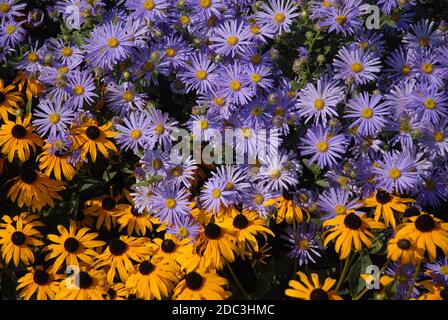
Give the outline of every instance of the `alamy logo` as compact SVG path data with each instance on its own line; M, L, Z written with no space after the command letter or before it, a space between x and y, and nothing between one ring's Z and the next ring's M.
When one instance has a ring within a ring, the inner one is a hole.
M65 23L68 29L79 29L81 25L80 14L80 9L78 6L74 5L70 5L66 7L65 12L66 18Z

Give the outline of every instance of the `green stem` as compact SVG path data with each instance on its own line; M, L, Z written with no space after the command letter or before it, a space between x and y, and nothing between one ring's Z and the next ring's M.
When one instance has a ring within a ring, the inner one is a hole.
M357 296L352 299L354 300L358 300L366 294L369 290L366 286L361 293L357 295Z
M340 288L344 282L345 279L349 271L350 263L352 257L350 252L345 261L343 269L336 286L335 290L337 293L340 289Z
M245 299L247 299L248 295L247 293L241 284L239 280L233 270L230 264L231 263L226 262L227 267L236 283L238 287L242 293Z
M409 289L406 295L406 300L409 300L412 294L413 289L415 285L416 279L419 272L420 271L421 263L419 263L416 268L411 284Z

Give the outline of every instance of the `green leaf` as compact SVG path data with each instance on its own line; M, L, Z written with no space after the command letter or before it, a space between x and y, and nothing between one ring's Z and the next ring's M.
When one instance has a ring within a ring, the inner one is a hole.
M84 38L79 31L74 31L72 35L73 40L78 46L82 46L85 43Z
M316 183L316 185L327 188L330 186L329 182L325 180L317 180Z
M27 101L25 108L25 113L28 114L31 112L32 103L32 99L31 99Z

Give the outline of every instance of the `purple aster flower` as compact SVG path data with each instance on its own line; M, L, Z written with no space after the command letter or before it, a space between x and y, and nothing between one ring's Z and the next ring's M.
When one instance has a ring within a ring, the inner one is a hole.
M298 173L301 168L295 157L295 155L292 151L288 153L279 154L279 155L261 159L261 168L255 179L258 183L262 185L268 190L279 191L287 190L299 183L298 177Z
M211 17L220 17L222 14L222 9L226 7L222 0L186 0L185 3L188 9L192 10L193 14L199 17L205 17L207 20Z
M440 64L441 72L441 73L444 78L444 79L448 79L448 46L446 46L438 49L438 60Z
M91 105L97 96L95 92L96 89L92 75L86 71L73 71L68 78L68 88L72 95L67 101L66 104L68 106L75 109L81 109L86 104Z
M16 67L25 71L31 74L34 74L41 70L41 64L43 61L41 54L39 53L40 49L38 49L38 42L36 42L34 46L32 44L29 49L29 50L25 55L23 59L18 63Z
M136 76L141 77L150 85L152 84L157 85L159 83L157 79L158 74L168 75L170 73L168 65L161 57L161 53L157 50L152 49L148 48L141 48L138 50L134 50L131 59L133 59L133 65L131 66L131 70Z
M207 115L195 115L190 117L190 119L187 124L189 129L192 133L193 139L197 141L205 141L203 142L211 141L218 134L221 127L218 123L216 117L211 116Z
M369 92L362 92L355 98L350 100L347 105L348 106L345 117L351 119L357 119L351 124L350 128L357 126L357 131L360 135L364 136L368 135L373 136L385 126L387 117L389 113L387 104L383 102L381 104L382 95L375 95L369 96Z
M209 46L219 54L233 57L237 56L244 54L246 48L252 45L250 40L251 36L249 31L245 25L245 21L232 20L228 21L225 21L215 32L214 36L210 37L210 41L214 43Z
M170 67L176 69L184 65L184 61L191 55L192 49L186 41L180 36L170 35L171 36L166 36L162 38L159 44L159 49L163 54L163 58Z
M409 48L420 48L437 47L441 45L444 41L443 37L443 33L439 30L434 28L435 24L434 21L424 20L410 26L410 31L403 36L403 41L407 46Z
M141 94L136 92L133 84L129 82L124 83L119 85L113 82L110 82L107 87L106 100L108 108L122 117L125 117L130 111L142 109L145 103L144 99L147 97L143 94Z
M328 118L337 117L336 105L343 99L344 95L343 88L337 85L337 83L330 80L321 78L317 80L317 84L315 85L308 83L305 88L300 91L297 103L297 114L305 119L306 124L310 119L314 119L314 123L320 123L326 126Z
M115 139L120 146L126 150L130 149L137 154L139 148L144 149L148 146L152 146L154 144L150 142L152 137L147 128L150 126L150 120L145 112L134 112L127 117L123 118L123 125L119 124L116 125L116 128L119 134Z
M411 57L411 62L412 70L416 78L424 83L438 87L443 87L443 70L440 65L438 60L439 56L436 50L428 49L421 50L423 49L418 48L418 49L414 51Z
M337 163L337 159L341 158L343 153L345 153L345 146L347 142L344 136L340 134L331 134L329 129L319 125L307 130L305 137L301 139L303 146L301 147L302 151L302 156L312 155L309 161L310 164L316 162L319 167L323 168L327 166L331 166Z
M416 83L416 81L412 79L406 79L401 81L391 89L390 88L390 93L386 95L385 99L386 103L390 106L392 110L392 114L397 118L403 115L408 113L411 106L410 106L412 99L411 99L413 94Z
M141 162L146 173L147 177L159 176L164 177L168 174L166 174L170 169L171 165L170 164L170 158L168 152L162 152L158 150L154 150L146 149L143 156L140 161Z
M232 165L226 165L217 167L216 171L211 174L218 179L226 182L225 191L233 191L233 195L227 199L231 200L231 204L241 201L243 195L247 192L250 187L250 183L248 183L247 179L248 173L246 168L243 168Z
M396 119L390 119L386 127L386 131L394 132L394 136L390 141L391 145L394 146L399 143L404 149L412 149L414 145L414 141L413 141L415 133L418 132L419 121L414 115L410 115L404 114Z
M80 64L84 59L84 55L82 51L76 47L71 45L66 44L65 45L61 38L57 40L52 38L50 41L51 46L49 51L64 65L76 66Z
M260 24L265 25L271 30L276 33L281 34L284 32L290 32L290 27L292 23L293 19L300 15L296 11L298 8L297 4L293 1L287 0L269 0L268 4L264 3L261 4L261 8L256 13L256 17Z
M440 168L435 168L428 174L424 176L416 191L417 197L417 203L425 206L429 205L434 208L438 208L442 201L446 201L448 197L448 173Z
M319 195L318 206L321 211L328 213L323 219L328 219L333 218L337 215L342 215L354 212L359 208L362 207L362 203L360 203L359 198L350 199L350 192L346 190L342 189L337 189L331 188L327 191L325 191Z
M53 103L57 104L61 104L65 101L70 97L70 93L68 85L67 76L64 69L62 73L61 71L55 68L49 67L41 67L40 73L37 79L42 83L47 84L47 89L44 91L46 95Z
M53 155L57 155L59 156L64 155L68 153L71 147L73 142L69 135L65 132L64 131L60 131L48 137L48 141L52 146L49 152Z
M316 263L315 259L321 257L320 251L323 249L321 245L319 245L316 239L316 235L319 230L319 226L311 222L308 224L302 223L298 226L296 230L290 226L286 226L285 233L281 234L280 238L286 241L286 245L290 250L287 255L289 259L297 259L300 266L305 266L311 263Z
M274 37L275 32L271 29L269 25L264 25L260 24L257 20L257 18L254 14L248 17L248 19L249 25L246 25L246 27L250 33L251 37L251 41L255 43L260 45L268 43L266 39L270 39Z
M244 209L255 211L262 217L267 218L270 212L267 206L264 205L265 202L274 198L278 195L260 184L252 184L249 190L246 191L243 195L242 204Z
M226 92L219 92L217 87L215 85L212 90L206 93L199 96L196 102L198 105L202 105L209 106L208 112L218 116L224 119L228 119L231 115L232 110L236 108L232 101L223 94ZM218 78L219 80L219 75Z
M194 90L199 93L204 93L212 90L213 84L217 79L217 75L215 71L216 67L214 63L203 54L199 53L191 56L189 63L185 63L184 70L178 73L179 77L184 81L187 86L187 92Z
M13 20L3 20L0 24L0 46L13 48L17 45L22 43L25 40L26 32L21 25L26 21L16 22Z
M13 19L16 17L21 17L24 15L21 11L25 9L26 5L26 3L20 3L19 4L20 0L0 0L0 20Z
M259 97L254 98L251 102L244 106L242 108L238 114L238 119L241 124L246 127L254 128L254 130L266 128L270 126L269 122L271 117L270 116L266 109L266 103L261 96L257 96Z
M408 78L412 76L411 61L411 56L408 50L404 50L403 46L398 48L399 49L394 50L390 56L386 60L386 64L389 66L383 70L388 73L388 77L392 77L393 81L398 81L402 79Z
M126 8L131 11L130 18L134 20L134 19L150 21L160 20L166 17L166 13L169 6L169 2L165 0L126 0Z
M443 286L447 286L448 282L448 258L446 257L440 257L433 263L427 263L425 264L425 268L427 269L425 273L429 274L432 278L432 282Z
M165 150L170 149L172 144L170 136L172 131L177 128L178 122L170 119L168 114L163 112L153 107L148 110L149 119L151 120L151 124L148 128L152 136L152 140L156 142L158 146Z
M87 44L84 45L84 49L87 53L85 58L92 66L105 68L110 70L118 63L129 57L133 43L128 34L124 24L120 23L115 24L108 22L95 28L91 33L91 37L86 40Z
M170 159L171 163L170 165L170 169L167 174L167 178L168 182L172 185L179 186L184 186L188 188L191 186L191 182L196 178L194 178L197 168L197 162L190 156L186 157L188 158L183 157L179 154L177 154L172 150L170 154Z
M179 217L174 225L167 225L167 233L175 235L180 240L187 238L191 239L193 243L198 237L200 233L201 227L197 221L193 217L189 215L183 215Z
M333 63L335 70L335 79L341 79L350 82L354 82L357 84L364 84L374 80L377 78L377 74L380 70L380 61L378 57L373 57L370 53L357 49L348 51L346 47L340 49Z
M435 86L422 84L414 89L414 93L410 98L410 105L414 108L417 118L422 122L426 122L428 121L435 125L439 120L444 118L448 113L447 107L448 105L448 100L446 96L446 91L437 89Z
M220 75L218 84L220 88L219 93L226 98L230 99L233 103L242 105L248 103L253 96L255 92L250 88L248 83L245 78L244 70L241 64L235 63L233 65L229 65L225 66Z
M139 213L143 213L146 209L148 212L152 211L154 203L153 200L154 191L155 187L154 185L140 185L142 186L137 186L133 187L134 192L130 193L133 199L134 207Z
M378 184L377 183L378 188L381 188L388 192L393 192L404 193L411 190L417 184L419 176L415 162L410 156L408 152L387 152L383 154L383 160L378 160L378 166L373 167L373 173L375 173Z
M37 127L37 131L40 135L44 136L48 134L51 135L55 135L58 131L63 131L73 122L75 118L71 109L64 105L54 103L49 100L41 100L38 105L36 111L32 114L35 118L32 123Z
M36 28L42 25L43 21L44 21L45 13L41 10L37 8L30 11L29 12L27 18L27 23Z
M397 300L405 300L408 292L413 282L416 267L411 264L402 265L398 262L394 262L391 266L386 268L385 274L393 278L397 278L396 285L396 291L392 299ZM420 294L420 292L415 284L412 290L411 297L414 298L418 297Z
M212 177L205 182L204 189L201 191L200 200L204 208L213 213L217 213L224 207L228 207L234 194L234 191L226 190L227 182L217 177Z
M154 188L154 195L152 196L153 204L153 209L157 212L153 215L158 218L160 222L165 222L170 225L175 225L181 216L185 216L190 214L191 210L190 206L189 195L185 188L179 188L165 184L163 185L159 185L159 187Z
M266 66L261 65L255 66L253 64L249 64L244 66L247 79L246 81L249 83L253 90L257 90L259 88L263 89L267 91L273 88L273 80L268 77L272 77L272 69Z
M323 18L319 25L325 27L329 27L329 33L334 31L338 34L341 33L345 36L354 34L361 27L363 23L362 19L360 19L361 14L369 5L362 4L362 0L347 0L339 3L339 5L331 6L323 10Z
M436 158L437 156L446 157L448 154L448 124L446 119L435 124L424 122L424 126L422 126L422 134L423 134L421 142L423 147L425 147L428 152L429 158L432 159Z

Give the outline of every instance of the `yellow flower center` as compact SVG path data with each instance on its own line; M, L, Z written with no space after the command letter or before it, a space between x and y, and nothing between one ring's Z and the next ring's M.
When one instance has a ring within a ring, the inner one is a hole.
M168 209L172 209L175 208L176 204L176 200L172 198L168 198L165 200L165 204Z
M285 114L285 110L281 107L280 106L276 108L273 113L274 116L282 117L283 118Z
M401 72L403 75L407 75L409 74L411 70L409 66L405 65L401 68Z
M84 89L83 86L79 85L76 85L73 90L75 94L75 95L79 96L83 94L84 93Z
M144 65L144 70L147 72L152 72L155 68L155 67L154 63L150 61L146 61Z
M60 50L61 55L63 55L65 57L69 57L73 54L73 50L72 49L68 47L65 47Z
M258 205L263 203L264 201L264 196L261 194L256 194L255 196L254 194L253 201L254 203Z
M153 1L151 0L145 0L143 6L145 10L149 10L149 11L154 9L155 7L155 5Z
M443 142L445 140L445 136L443 132L439 131L436 131L433 135L433 139L437 142Z
M337 215L341 215L346 213L346 207L343 205L337 204L339 205L336 205L334 209Z
M159 159L155 159L153 160L152 160L151 164L154 169L158 169L162 168L163 164L161 160Z
M156 134L160 135L164 133L165 129L163 124L160 123L156 125L154 130L156 133Z
M140 138L142 134L141 130L137 129L133 129L130 133L130 137L134 140L138 139Z
M343 176L339 176L337 179L338 184L342 186L346 186L348 183L348 178Z
M431 110L435 108L436 107L436 103L434 99L430 98L429 98L424 101L424 107Z
M208 129L209 125L208 121L204 119L200 121L199 125L201 130L205 130Z
M260 54L256 54L251 57L251 63L255 65L261 64L260 63L262 60L262 56Z
M441 266L439 270L441 274L442 273L444 275L448 275L448 265L443 265L445 266Z
M122 98L127 102L129 102L133 100L134 96L133 92L126 90L123 94Z
M221 97L218 97L214 98L214 103L218 106L223 106L225 103L225 98Z
M250 32L254 34L259 34L260 30L260 27L257 25L252 25L250 28Z
M217 17L215 16L211 16L207 21L207 25L210 27L212 27L216 25L217 23Z
M5 29L5 33L9 35L11 35L18 29L13 25L8 25Z
M262 108L260 106L256 106L252 108L251 113L252 115L256 116L260 116L262 113Z
M199 6L204 9L205 9L209 8L212 4L212 0L200 0L199 2Z
M279 24L283 23L285 21L285 17L286 18L284 13L280 12L279 12L274 15L274 21Z
M247 139L248 138L251 136L251 129L249 128L243 128L241 129L242 133L242 136Z
M52 113L51 115L50 113L49 120L52 124L54 124L58 123L60 119L60 115L57 113Z
M325 106L325 101L322 99L319 98L314 101L314 105L315 109L320 110L324 108Z
M165 54L169 57L174 57L176 54L176 52L174 48L168 48L165 50Z
M64 146L64 144L62 140L57 140L53 145L55 149L59 150L63 148Z
M252 81L257 83L261 81L262 79L261 75L257 73L255 73L251 75L251 79Z
M38 55L36 53L32 52L31 51L28 55L28 61L31 63L36 63L38 60Z
M321 152L325 152L327 151L329 147L327 142L325 141L319 141L321 142L317 143L316 147L317 151Z
M277 169L272 171L271 170L270 176L275 179L276 179L280 178L281 174L281 170Z
M420 38L419 42L420 46L424 47L428 47L430 43L429 39L425 37L421 37L423 38Z
M327 0L323 0L321 5L323 5L321 6L327 8L331 7L331 5Z
M355 62L351 64L351 70L356 73L357 73L361 72L364 68L362 64L363 63L357 62Z
M225 190L228 191L230 191L234 189L234 184L231 182L227 182L226 187L225 185Z
M238 38L235 36L230 36L227 40L227 44L231 46L233 46L237 44L238 42Z
M186 25L190 23L190 21L189 17L184 15L185 16L181 16L181 18L179 20L182 25Z
M0 3L0 12L3 13L7 13L9 12L11 8L10 4L6 3Z
M371 108L366 108L361 111L361 116L366 119L368 119L372 118L373 114L373 109Z
M347 22L347 20L346 16L342 15L338 15L335 19L338 24L342 26L346 24L345 23Z
M196 73L196 78L199 80L203 80L207 78L207 72L204 70L198 70Z
M118 46L119 44L119 43L118 39L114 38L109 38L107 41L107 43L110 48L114 48Z
M216 188L212 190L212 197L216 199L220 197L221 195L221 191L218 189Z
M433 68L432 64L426 63L425 62L422 66L422 71L427 74L431 74L433 72Z
M304 250L308 250L310 248L309 241L305 239L303 239L299 241L298 246L300 249Z
M365 50L367 50L369 47L369 43L365 41L358 43L358 48Z
M187 228L183 227L179 227L179 229L177 231L178 236L182 237L183 238L187 237L188 236L188 232Z
M58 73L63 74L64 74L68 73L69 69L68 67L64 66L63 66L58 69Z
M181 176L183 172L183 169L180 167L176 167L172 169L171 172L172 176L177 177Z
M241 88L241 83L237 80L232 80L230 83L230 88L234 91L239 91Z
M391 169L390 169L388 173L390 177L391 178L395 180L401 177L401 171L397 168L393 168Z

